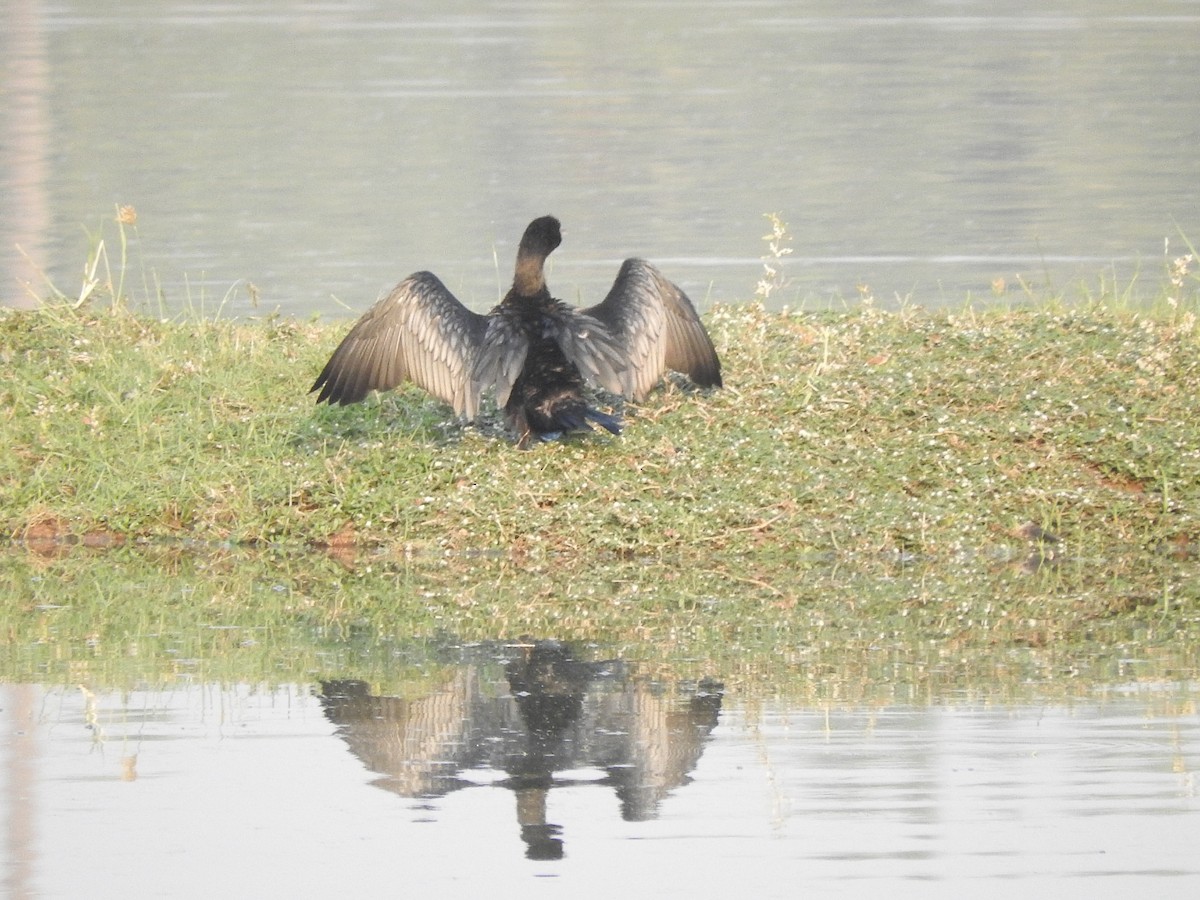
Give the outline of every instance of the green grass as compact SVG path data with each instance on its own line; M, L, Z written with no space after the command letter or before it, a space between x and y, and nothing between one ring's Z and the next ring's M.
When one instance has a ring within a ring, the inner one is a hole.
M881 310L870 303L837 312L767 312L756 304L716 308L706 318L725 367L727 388L702 394L672 383L640 405L624 407L627 430L518 450L492 419L477 427L456 423L447 408L415 389L401 390L349 408L316 408L306 391L346 326L268 318L243 322L139 314L127 303L53 302L34 312L0 311L0 527L12 542L0 561L0 624L9 639L0 659L0 678L106 672L114 681L187 674L181 660L199 660L220 678L303 679L330 668L382 679L373 650L348 662L347 631L368 635L373 647L446 635L477 641L535 633L603 645L685 671L702 670L763 690L862 692L880 679L918 692L969 673L1014 672L1012 691L1049 673L1119 670L1121 659L1136 654L1155 678L1195 671L1200 632L1200 344L1195 277L1181 264L1165 274L1157 302L1140 306L1109 280L1072 298L1035 297L1015 306L968 303L949 311Z
M411 387L350 408L316 408L306 390L344 328L271 319L253 322L167 321L136 315L121 306L0 313L0 361L9 375L0 389L0 528L13 537L64 532L137 538L185 536L217 541L322 543L336 540L421 550L592 553L708 558L714 554L894 553L946 558L1020 545L1015 530L1028 522L1056 534L1077 552L1111 553L1193 547L1200 532L1200 342L1193 313L1146 314L1091 303L945 312L859 310L819 314L772 313L755 306L717 308L708 320L727 372L727 389L703 395L670 384L640 407L626 406L627 432L617 439L598 434L519 452L493 422L478 428L457 424L444 406Z

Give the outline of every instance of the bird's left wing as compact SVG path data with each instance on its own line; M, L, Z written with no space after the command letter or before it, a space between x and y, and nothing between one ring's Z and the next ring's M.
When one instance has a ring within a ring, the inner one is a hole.
M419 272L407 278L363 315L341 342L310 390L320 390L317 402L348 404L363 400L371 390L388 390L409 379L453 407L456 413L473 419L478 413L479 394L469 377L488 327L488 317L466 309L433 273Z

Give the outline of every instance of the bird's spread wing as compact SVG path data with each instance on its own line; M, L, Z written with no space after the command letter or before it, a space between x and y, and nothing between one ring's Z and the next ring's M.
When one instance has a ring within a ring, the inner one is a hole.
M363 400L371 390L388 390L408 379L452 406L457 414L474 419L479 409L479 394L472 384L471 371L487 330L487 317L470 311L458 301L434 274L420 271L401 282L356 323L337 348L310 390L320 390L318 401L345 405Z
M636 400L643 399L668 369L684 373L701 386L721 386L720 362L711 340L686 294L645 260L633 258L624 262L610 291L602 302L581 312L604 324L623 348L629 365L627 395Z

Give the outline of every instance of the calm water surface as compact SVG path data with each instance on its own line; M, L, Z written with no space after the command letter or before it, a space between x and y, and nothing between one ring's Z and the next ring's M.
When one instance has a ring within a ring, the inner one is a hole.
M321 682L272 688L201 683L112 693L25 683L2 686L4 787L1 801L8 896L372 896L435 892L437 896L521 896L568 890L575 896L638 896L653 886L656 895L687 897L887 894L902 897L1004 895L1194 897L1200 888L1199 722L1194 685L1146 684L1102 689L1077 701L998 705L947 695L916 705L821 707L727 696L717 683L666 685L646 680L614 661L585 664L559 655L556 647L453 666L402 696L378 696L362 681Z
M3 301L14 304L47 292L41 270L64 292L77 295L89 244L103 230L112 263L121 255L112 219L116 204L132 204L140 218L129 234L133 297L148 306L239 314L278 308L289 314L357 312L413 269L432 268L471 306L487 307L509 277L516 239L530 217L553 211L567 224L551 282L561 297L595 302L626 255L651 256L702 305L753 296L769 211L787 219L795 243L776 302L854 300L862 283L882 302L960 303L968 292L990 296L993 278L1064 284L1108 270L1126 285L1141 266L1147 291L1156 286L1163 255L1183 250L1178 231L1200 235L1200 10L1194 0L1070 0L1057 4L955 0L795 3L772 0L592 4L471 0L434 4L234 2L3 0L0 185L6 204L0 235Z
M487 307L508 277L517 236L530 217L553 211L568 230L550 276L560 297L595 301L627 254L651 256L701 304L748 299L760 274L766 211L782 213L795 240L776 302L858 297L861 282L881 301L960 302L968 291L990 295L993 278L1063 282L1110 268L1125 280L1181 250L1178 231L1200 236L1200 8L1193 0L1024 2L660 2L597 4L464 1L436 4L1 0L0 301L17 304L46 291L40 273L75 294L89 246L101 232L113 266L122 254L112 217L117 203L135 206L129 287L138 302L228 314L358 312L409 271L432 267L471 306ZM620 659L542 660L507 646L429 667L432 674L389 689L317 672L267 687L205 677L214 660L181 660L178 684L117 689L30 676L0 686L0 862L8 896L362 896L435 891L438 896L624 895L792 897L799 893L928 897L1028 892L1035 896L1200 896L1200 727L1194 682L1123 682L1067 703L1058 692L1013 703L979 702L967 687L901 703L821 705L748 696L711 682L663 683Z

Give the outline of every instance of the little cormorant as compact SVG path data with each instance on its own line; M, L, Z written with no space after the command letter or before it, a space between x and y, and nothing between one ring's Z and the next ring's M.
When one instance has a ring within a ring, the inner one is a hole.
M408 379L452 406L457 415L475 419L483 395L491 392L524 446L531 437L544 438L596 424L619 434L619 419L590 407L583 393L585 382L637 401L644 398L668 369L684 373L702 387L721 387L720 363L711 340L686 294L644 259L625 259L607 297L595 306L579 310L551 297L544 278L544 261L562 241L559 221L550 215L531 221L520 242L512 288L486 316L469 311L430 271L411 274L359 319L336 349L310 390L320 392L316 401L346 405L363 400L372 390L389 390Z

